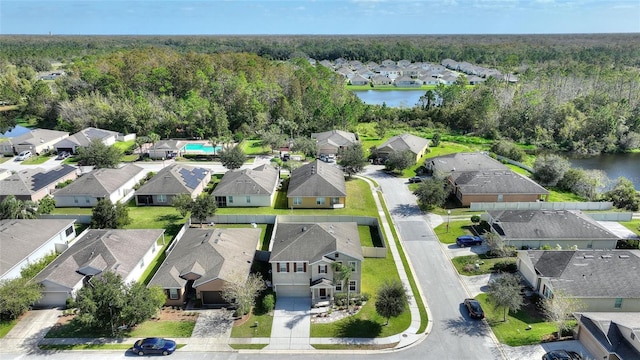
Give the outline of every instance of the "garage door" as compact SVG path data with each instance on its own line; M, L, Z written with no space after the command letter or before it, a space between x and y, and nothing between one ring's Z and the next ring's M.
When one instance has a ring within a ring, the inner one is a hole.
M201 291L202 300L203 304L210 305L217 305L226 304L226 303L223 299L220 291L203 291L202 293Z
M276 289L276 293L278 297L282 296L289 297L310 297L311 295L310 287L302 285L303 286L297 285L277 285Z
M37 306L42 307L58 307L66 305L66 300L68 296L68 292L43 292L43 296L36 304Z

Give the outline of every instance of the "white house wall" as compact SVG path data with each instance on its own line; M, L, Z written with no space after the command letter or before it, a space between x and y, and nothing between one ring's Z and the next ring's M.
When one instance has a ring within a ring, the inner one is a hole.
M233 195L233 203L229 203L229 196L227 196L227 207L271 207L274 194L270 195L250 195L250 202L248 203L245 195Z
M138 281L157 255L160 248L156 241L143 257L123 280L127 283L135 282Z
M615 308L616 297L612 297L610 298L578 298L584 304L584 308L580 311L589 312L640 312L640 299L636 298L623 298L621 308Z

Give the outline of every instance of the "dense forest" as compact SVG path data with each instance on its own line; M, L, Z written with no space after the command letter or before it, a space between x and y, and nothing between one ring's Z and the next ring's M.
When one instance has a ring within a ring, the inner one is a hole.
M163 137L237 138L252 137L268 131L280 131L296 137L333 128L353 130L358 122L377 122L397 127L434 128L497 139L504 138L549 149L585 153L626 151L640 148L640 34L596 34L592 35L416 36L299 36L75 37L0 36L0 102L17 106L1 112L0 125L8 128L21 118L41 126L74 132L86 126L95 126L123 132L156 133ZM517 73L520 80L516 85L490 79L481 85L467 86L464 76L454 85L438 87L425 93L423 101L414 108L402 109L365 105L346 88L344 79L330 69L309 64L307 58L334 60L339 57L366 62L386 59L436 62L448 58ZM61 62L66 74L53 82L37 80L37 72L50 70L53 62ZM434 95L444 100L440 106L432 107Z

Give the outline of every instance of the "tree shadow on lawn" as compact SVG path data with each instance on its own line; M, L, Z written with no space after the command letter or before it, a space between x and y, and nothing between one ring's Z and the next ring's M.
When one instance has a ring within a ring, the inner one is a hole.
M337 337L348 338L374 338L380 335L382 331L382 325L374 321L352 318L348 318L336 325L336 333Z
M418 206L409 204L401 204L390 210L391 215L404 216L420 215L422 212Z

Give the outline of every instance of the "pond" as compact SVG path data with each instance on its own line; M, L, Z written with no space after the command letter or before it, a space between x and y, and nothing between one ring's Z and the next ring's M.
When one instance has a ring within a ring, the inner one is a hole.
M640 190L640 153L620 153L616 154L601 154L596 156L577 158L570 158L568 159L572 167L578 167L586 170L597 169L604 171L610 180L615 181L618 177L623 176L630 180L634 183L636 190Z

